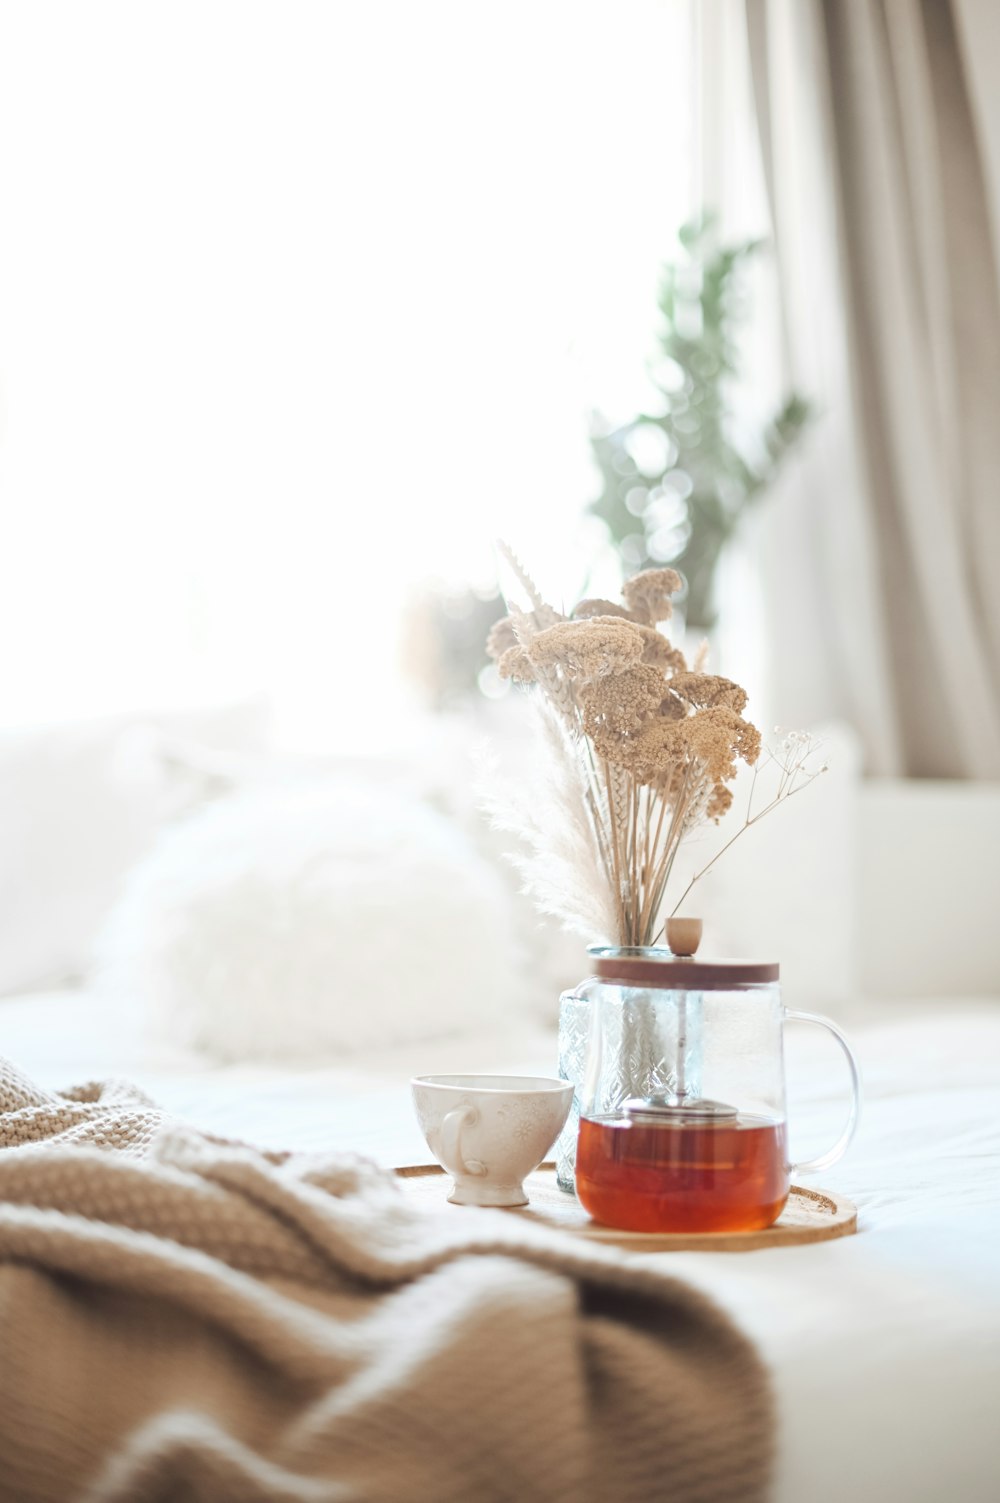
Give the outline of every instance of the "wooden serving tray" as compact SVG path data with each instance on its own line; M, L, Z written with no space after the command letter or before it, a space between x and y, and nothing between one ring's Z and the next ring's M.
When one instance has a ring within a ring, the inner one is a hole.
M531 1204L504 1212L532 1222L572 1233L590 1241L646 1253L668 1251L708 1251L738 1252L823 1241L851 1235L857 1231L857 1209L846 1197L793 1185L785 1208L777 1222L769 1228L745 1233L640 1233L611 1229L593 1221L575 1198L557 1188L554 1163L546 1163L526 1179L525 1186ZM466 1214L475 1209L449 1205L446 1199L449 1179L437 1164L399 1167L395 1170L408 1194L434 1210L446 1206L457 1214Z

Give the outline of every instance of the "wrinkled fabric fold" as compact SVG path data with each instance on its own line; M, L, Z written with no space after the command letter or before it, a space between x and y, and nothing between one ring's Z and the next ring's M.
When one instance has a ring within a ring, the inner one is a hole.
M774 1424L769 1379L751 1344L701 1293L614 1250L584 1246L501 1212L425 1212L406 1200L392 1175L350 1153L287 1155L214 1139L171 1121L126 1085L46 1093L0 1063L0 1386L0 1499L24 1503L138 1503L138 1499L439 1501L641 1499L664 1495L697 1503L764 1498L771 1466Z

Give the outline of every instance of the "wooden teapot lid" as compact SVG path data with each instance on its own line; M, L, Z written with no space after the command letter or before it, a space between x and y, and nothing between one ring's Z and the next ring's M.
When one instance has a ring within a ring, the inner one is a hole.
M737 959L700 959L674 956L668 949L651 947L607 947L591 946L588 951L594 962L594 972L599 979L615 984L642 986L665 990L735 990L779 981L779 963Z

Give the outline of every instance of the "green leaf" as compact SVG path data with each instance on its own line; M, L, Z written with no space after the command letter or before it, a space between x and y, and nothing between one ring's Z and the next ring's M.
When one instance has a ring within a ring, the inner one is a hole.
M594 433L590 442L603 489L589 510L603 520L614 543L635 552L637 518L624 499L632 490L653 488L666 470L642 475L628 451L627 440L642 423L655 426L669 439L669 466L690 476L693 488L683 501L683 524L668 529L668 546L676 539L674 558L661 559L663 528L657 535L658 562L672 562L685 576L687 619L692 626L709 627L715 622L713 591L719 557L747 511L762 500L782 463L814 418L814 408L802 394L791 392L745 454L736 447L732 435L731 402L735 384L744 378L739 332L747 314L745 274L750 261L766 247L761 238L719 244L717 214L705 210L679 230L680 255L662 266L657 298L660 319L656 338L661 356L674 363L679 377L669 387L652 378L665 403L662 414L641 413L617 430ZM651 534L658 526L655 507L643 510L647 554Z

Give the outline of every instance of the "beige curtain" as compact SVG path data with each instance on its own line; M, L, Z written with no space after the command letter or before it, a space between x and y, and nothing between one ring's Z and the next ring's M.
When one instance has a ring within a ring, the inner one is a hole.
M959 30L951 0L746 0L745 13L764 172L774 226L790 378L818 400L822 412L799 484L810 492L801 517L810 537L809 568L826 621L823 637L829 697L860 728L873 772L929 777L1000 779L1000 289L986 182Z

